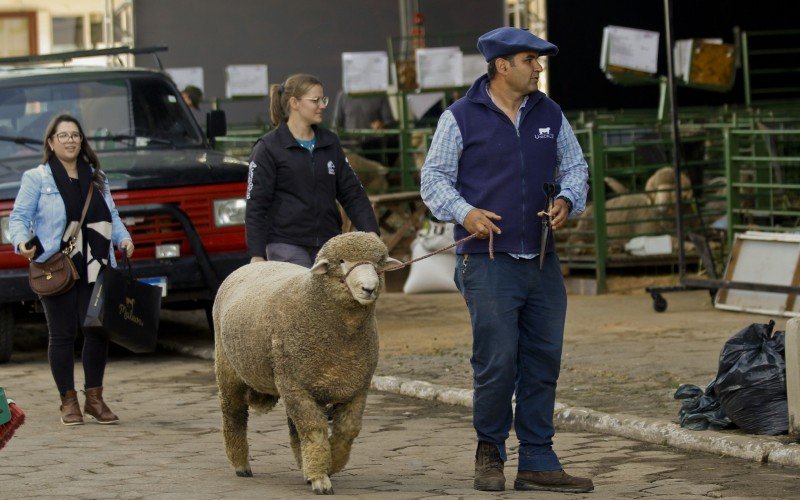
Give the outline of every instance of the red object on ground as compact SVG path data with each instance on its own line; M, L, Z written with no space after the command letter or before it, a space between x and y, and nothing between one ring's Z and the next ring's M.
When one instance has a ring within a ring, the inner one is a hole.
M0 448L1 450L11 438L16 430L18 428L25 422L25 415L21 408L20 408L13 402L9 401L9 407L11 418L8 422L0 426Z

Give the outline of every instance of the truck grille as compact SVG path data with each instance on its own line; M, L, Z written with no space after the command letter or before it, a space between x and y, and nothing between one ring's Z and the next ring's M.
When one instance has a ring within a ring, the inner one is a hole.
M244 226L216 227L213 221L213 200L242 197L246 187L244 183L223 185L205 186L189 188L154 190L146 192L127 192L113 193L118 206L153 204L173 204L178 206L189 218L208 252L245 251ZM179 244L181 256L193 255L189 241L180 223L170 215L166 214L160 215L130 216L123 217L123 221L131 234L136 247L135 258L153 258L155 254L155 246L163 244Z

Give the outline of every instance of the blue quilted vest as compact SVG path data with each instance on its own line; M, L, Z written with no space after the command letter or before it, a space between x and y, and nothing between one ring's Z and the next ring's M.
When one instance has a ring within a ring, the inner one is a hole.
M557 155L556 141L562 122L562 112L557 104L539 91L531 93L521 116L519 129L491 100L486 89L488 79L485 74L475 82L465 96L449 107L457 122L463 142L463 151L459 160L456 188L465 200L474 207L489 210L503 217L495 223L503 233L494 237L494 251L516 254L539 253L542 221L536 214L544 208L546 199L543 187L544 182L555 182ZM457 254L488 253L488 240L473 239L458 246ZM466 237L469 233L460 225L455 226L455 240ZM552 237L545 251L553 251Z

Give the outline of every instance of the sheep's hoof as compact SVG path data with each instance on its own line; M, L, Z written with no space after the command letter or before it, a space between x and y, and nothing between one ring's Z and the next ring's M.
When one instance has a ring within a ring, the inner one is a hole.
M333 495L334 493L331 482L328 476L324 476L321 478L312 480L311 482L314 493L320 495Z
M235 472L237 476L242 477L253 477L253 473L249 467L240 469L239 468L235 469Z

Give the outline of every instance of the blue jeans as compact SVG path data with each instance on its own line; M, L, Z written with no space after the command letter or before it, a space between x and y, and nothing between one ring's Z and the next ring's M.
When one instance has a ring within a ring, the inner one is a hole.
M474 377L473 423L479 440L495 444L499 449L502 459L506 460L505 444L513 421L519 442L519 470L548 471L561 469L561 465L551 445L554 433L553 416L557 380L559 376L567 300L560 264L554 252L546 255L543 270L539 271L539 259L516 259L507 254L497 254L492 262L487 254L458 255L455 281L465 300L470 313L473 332L473 349L471 361ZM512 395L516 395L516 412L512 411Z

